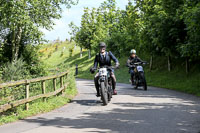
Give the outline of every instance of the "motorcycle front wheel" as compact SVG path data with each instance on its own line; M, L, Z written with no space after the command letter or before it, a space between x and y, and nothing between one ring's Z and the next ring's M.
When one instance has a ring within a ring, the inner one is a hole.
M109 81L108 86L108 101L111 101L113 91L112 86L112 81L113 80Z
M101 91L101 98L103 102L103 105L107 105L108 103L108 95L106 87L104 82L102 82L100 83Z

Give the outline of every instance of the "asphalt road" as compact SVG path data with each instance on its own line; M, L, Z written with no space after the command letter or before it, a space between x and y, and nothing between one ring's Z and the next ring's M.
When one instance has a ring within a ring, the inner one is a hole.
M79 91L79 95L69 104L61 108L48 113L32 117L13 123L2 126L0 126L0 133L78 133L89 132L96 133L94 132L105 133L111 132L122 133L200 133L200 98L190 95L170 90L152 87L148 87L148 91L138 90L134 90L131 85L125 84L117 84L118 95L113 97L111 101L108 106L103 106L99 99L95 95L96 92L94 86L93 82L88 80L83 80L77 79L77 86Z

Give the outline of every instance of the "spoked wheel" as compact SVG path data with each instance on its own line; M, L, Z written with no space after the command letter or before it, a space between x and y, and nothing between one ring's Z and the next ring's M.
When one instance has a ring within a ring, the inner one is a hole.
M102 82L100 83L101 91L101 98L103 102L103 105L107 105L108 103L108 96L107 89L104 82Z

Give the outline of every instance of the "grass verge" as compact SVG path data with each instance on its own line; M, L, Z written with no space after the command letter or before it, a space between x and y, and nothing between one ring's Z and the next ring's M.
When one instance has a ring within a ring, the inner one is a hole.
M45 62L47 67L47 69L51 69L48 74L51 75L68 70L69 70L70 73L68 74L67 81L69 84L66 89L63 95L54 96L47 98L46 102L45 102L41 99L36 100L30 103L29 107L29 111L25 110L25 105L22 105L15 108L9 110L0 114L0 125L1 125L12 122L32 116L43 113L51 111L64 105L70 102L77 93L74 74L74 68L68 68L69 64L67 62L63 64L64 59L69 57L70 55L68 51L73 45L69 43L65 42L66 43L51 45L47 45L47 46L43 48L44 53L42 58ZM67 49L63 50L63 48L64 47ZM51 52L51 57L50 55Z
M24 109L25 107L26 106L22 105L16 108L10 110L1 114L0 119L0 125L4 125L2 124L13 122L18 120L23 119L27 117L32 116L43 113L51 111L57 108L61 107L66 104L70 102L77 93L75 82L74 72L72 70L68 76L67 81L68 79L69 84L66 90L63 95L53 96L49 98L47 98L46 102L42 102L44 101L41 99L36 100L32 102L31 102L29 106L30 106L28 111Z

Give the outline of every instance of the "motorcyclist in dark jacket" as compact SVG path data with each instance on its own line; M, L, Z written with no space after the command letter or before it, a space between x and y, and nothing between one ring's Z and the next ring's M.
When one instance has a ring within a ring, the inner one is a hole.
M99 45L100 49L100 51L96 56L94 61L94 65L93 68L90 69L91 73L94 73L98 66L99 64L99 67L102 67L106 65L107 66L111 66L111 60L113 60L114 61L116 65L115 67L118 68L119 66L119 62L117 58L113 55L111 51L107 52L106 49L106 44L103 42L102 41ZM112 82L113 94L116 95L117 95L117 93L115 89L116 87L116 79L114 73L114 69L111 73L111 76L113 80L112 79L113 83ZM97 73L94 78L94 81L97 92L97 97L101 96L100 95L99 88L98 80L99 78L99 74Z
M143 62L136 54L136 50L134 49L133 48L130 52L130 56L127 61L127 67L129 67L129 72L131 75L131 81L135 80L132 78L134 78L134 74L135 74L134 70L136 66L133 64L139 62ZM133 85L133 82L132 83Z

